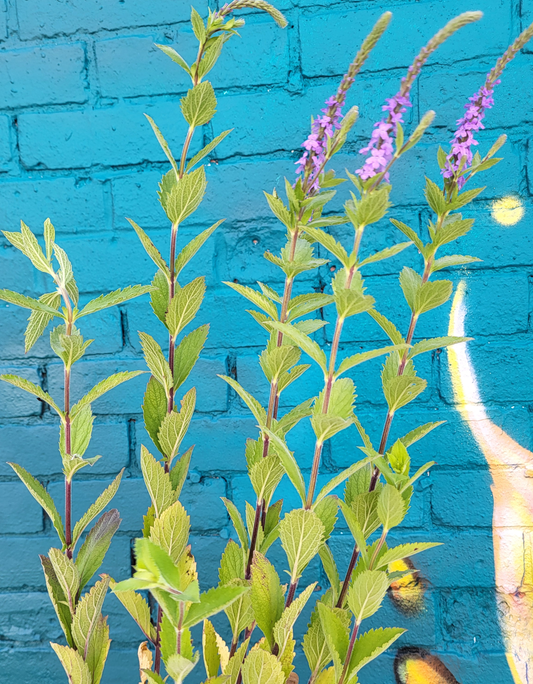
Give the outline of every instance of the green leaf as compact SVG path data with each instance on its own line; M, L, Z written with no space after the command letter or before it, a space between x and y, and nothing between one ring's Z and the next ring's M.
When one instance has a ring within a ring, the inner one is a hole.
M301 332L293 325L276 322L271 322L272 327L288 337L317 363L326 374L327 370L327 361L325 353L315 341L311 340L308 336Z
M67 330L66 325L60 325L51 331L50 336L50 343L53 350L69 370L75 362L82 358L86 350L92 342L92 339L84 343L83 337L78 329L73 326L71 334L67 334Z
M207 618L223 610L232 603L244 594L249 591L249 587L229 586L223 586L211 589L200 596L200 602L192 604L185 617L183 624L184 627L192 627Z
M25 352L27 353L33 346L43 333L49 323L53 320L54 316L50 314L39 311L33 310L28 320L28 325L25 332ZM43 294L38 301L57 311L61 302L61 298L60 294L56 292ZM58 311L56 315L60 315Z
M326 306L335 301L333 296L320 293L307 293L307 294L296 296L289 301L288 308L288 316L287 321L290 322L296 319Z
M98 580L88 593L84 595L78 603L76 609L72 624L72 634L77 649L86 659L89 648L89 645L99 619L109 584L109 577L105 576L103 580Z
M210 677L216 677L218 674L220 666L220 656L217 643L217 634L212 624L209 620L205 620L203 625L202 642L202 646L203 658L207 676Z
M0 379L35 396L52 407L58 414L62 419L65 415L49 395L41 388L30 381L18 376L10 374L0 375Z
M323 633L330 653L330 656L333 660L337 677L340 677L341 671L346 658L349 644L349 625L348 627L337 612L320 601L317 606Z
M242 551L235 541L230 538L221 558L221 564L219 570L219 580L221 585L229 584L236 579L241 579L244 575L244 560Z
M366 265L384 260L392 257L400 253L414 243L408 242L399 243L391 247L389 247L377 252L363 260L358 264L359 269L360 268Z
M50 495L45 489L42 484L38 482L35 478L22 467L14 463L7 462L26 486L28 490L45 511L51 520L62 544L66 544L62 519Z
M399 350L404 349L408 346L400 344L401 345L389 346L378 349L356 354L345 359L341 363L334 377L337 378L348 370L362 363L372 359Z
M178 167L167 142L162 134L160 130L154 121L149 115L145 114L145 116L149 122L159 143L165 154L167 158L171 164L175 172L177 177L179 176L179 171Z
M289 345L283 345L280 347L275 347L271 349L265 349L260 356L260 365L269 383L271 383L290 370L299 361L301 354L299 348Z
M219 377L227 382L243 400L250 410L260 425L264 425L266 422L266 411L257 400L240 385L237 381L230 377L222 375L219 375Z
M479 195L486 188L484 187L479 188L466 191L458 195L451 203L448 207L448 211L454 211L464 206L469 203Z
M364 570L356 576L348 592L348 602L350 609L355 616L357 624L361 623L363 619L367 619L377 612L380 607L388 588L389 584L387 573L375 570Z
M417 294L416 305L416 313L424 313L440 306L446 302L450 298L453 289L453 285L451 281L443 280L430 282L423 283Z
M257 624L263 633L270 648L275 644L274 634L274 627L282 615L284 607L284 596L279 577L273 565L260 553L255 551L251 571L251 600L254 616Z
M200 16L198 12L192 6L191 11L191 22L193 29L195 35L199 43L204 43L206 36L206 30L203 21Z
M56 244L54 244L54 254L59 263L60 267L58 272L59 280L68 292L68 294L75 304L77 304L79 296L77 287L75 282L71 263L65 251Z
M399 277L400 285L407 303L412 311L415 313L419 313L418 308L418 300L419 294L423 286L422 277L412 269L406 266L401 272Z
M72 535L72 548L74 549L85 528L102 512L113 498L118 490L124 470L123 468L114 480L102 493L75 525Z
M225 609L225 612L231 627L232 634L237 635L252 625L254 617L250 592L247 592ZM230 584L234 586L250 586L249 581L239 579L235 579Z
M144 480L153 505L155 509L156 517L159 517L174 501L174 493L171 484L169 474L165 472L164 467L150 454L143 444L141 447L141 468Z
M359 271L354 272L348 287L348 278L346 268L337 272L332 282L338 316L344 318L350 317L371 310L375 302L373 297L364 294L365 290L363 283L362 277Z
M274 320L278 320L278 312L277 308L267 296L249 287L241 285L237 283L229 282L224 281L224 284L230 287L257 306L261 309Z
M149 335L143 332L139 332L139 335L146 362L153 376L165 389L167 397L173 385L173 380L170 368L166 359L158 343Z
M194 86L181 101L181 110L184 117L188 124L192 127L198 127L208 123L213 117L216 112L217 100L212 86L209 80Z
M366 193L358 200L352 194L352 200L347 202L345 205L346 214L356 229L375 223L383 218L391 205L389 201L390 186L385 185Z
M441 246L449 243L465 235L470 231L474 224L474 219L466 219L462 220L460 215L454 215L449 218L439 230L435 236L433 243L434 246Z
M227 678L227 684L236 684L238 678L240 674L242 664L248 652L248 649L250 638L246 638L232 657L224 670L224 674Z
M175 273L176 279L187 264L196 254L203 245L219 226L223 223L225 219L220 220L209 228L203 231L186 245L185 245L176 258L175 263Z
M313 508L332 491L352 475L352 474L371 463L372 459L373 458L369 457L353 464L330 480L320 491L315 500Z
M4 236L31 261L35 268L46 273L53 274L53 270L51 266L50 260L46 258L35 236L24 222L21 221L21 233L3 231Z
M140 595L133 591L126 591L122 592L117 592L115 595L137 624L147 639L155 643L156 633L155 627L151 623L149 606L145 599ZM112 591L116 583L112 579L110 584Z
M208 155L230 134L234 129L230 129L223 132L216 137L209 143L198 152L188 163L186 169L187 173L200 161Z
M113 375L101 381L90 390L71 410L71 416L75 416L77 412L85 406L92 404L97 399L110 390L125 382L144 373L146 371L125 371Z
M288 643L292 636L292 631L297 620L304 608L317 585L317 581L307 587L290 605L289 607L285 608L281 616L274 626L273 634L275 642L279 647L280 653L283 653Z
M353 408L355 400L355 389L353 381L349 378L342 378L336 380L332 385L327 413L324 413L324 403L327 389L322 390L314 406L311 421L312 426L318 441L322 442L330 438L342 430L350 426L353 420Z
M378 528L380 524L377 508L380 492L375 490L373 491L366 491L357 495L352 501L350 505L359 526L363 533L365 539L371 536Z
M181 503L177 501L162 512L161 516L156 518L151 529L150 540L166 551L176 565L185 551L188 540L190 525L190 519Z
M166 684L166 682L160 675L155 673L148 670L143 670L143 674L144 674L147 680L148 684Z
M334 496L327 496L320 501L313 509L323 523L325 530L324 542L328 539L333 531L337 521L338 505L338 497Z
M93 684L100 684L101 679L107 658L111 642L109 635L109 627L107 623L107 618L100 616L96 624L89 646L86 659L86 662L92 675Z
M401 345L406 343L403 337L391 321L390 321L383 315L374 309L368 311L369 314L378 324L395 345Z
M159 269L152 280L152 290L150 294L150 301L152 310L159 320L166 326L166 315L170 298L170 287L169 282L165 274Z
M385 381L383 387L385 397L391 412L394 412L412 401L424 391L427 385L426 381L418 377L404 374L404 375L391 378Z
M437 422L430 422L416 428L405 435L405 436L400 439L407 448L414 443L422 438L431 431L437 427L445 423L447 421L439 421Z
M248 538L242 518L234 503L225 497L221 497L224 504L232 521L239 539L244 550L248 550Z
M52 647L62 664L68 677L70 684L92 684L92 677L87 664L84 661L82 655L75 650L67 646L51 643Z
M436 184L426 177L426 187L424 192L429 205L438 216L443 215L447 210L446 201L444 197L443 192Z
M160 44L155 44L163 53L169 57L190 75L190 68L186 62L176 50L169 46Z
M276 195L271 195L265 192L264 193L270 208L272 212L287 228L292 229L293 225L293 219L291 213L284 204L282 200Z
M174 182L169 191L161 192L160 197L162 205L170 221L174 224L180 224L196 210L200 204L204 196L207 183L204 166L184 175L179 182Z
M403 544L387 549L384 554L380 556L377 562L377 569L387 569L389 564L412 556L424 551L442 545L437 543L424 542L426 543L411 543Z
M277 486L285 473L285 470L276 454L272 453L253 465L250 469L250 479L258 500L260 501L264 500L268 505Z
M370 630L358 637L352 655L350 662L349 670L352 676L366 665L384 652L403 634L408 630L400 628L379 628Z
M161 426L167 414L168 406L167 396L163 387L158 380L151 376L147 385L142 406L144 419L145 427L157 449L163 454L163 450L159 442L158 435Z
M44 236L46 248L46 257L47 261L50 261L53 253L53 247L55 240L55 228L48 217L44 222Z
M367 547L364 533L360 526L355 513L352 508L342 501L338 503L352 535L363 558L366 562L367 554Z
M135 231L148 255L159 269L164 273L167 279L170 278L170 273L169 268L162 256L149 237L143 229L131 219L127 218L128 221Z
M172 486L175 493L175 498L179 497L187 476L194 445L193 445L178 459L170 471L170 477Z
M389 450L387 453L389 463L395 473L408 477L410 469L410 456L405 446L401 440L397 440Z
M49 558L56 576L65 596L72 615L74 611L78 594L81 588L80 577L79 571L74 562L58 549L52 547L49 551Z
M457 255L452 255L448 256L442 257L433 262L431 268L431 273L434 273L442 269L448 268L454 266L461 265L465 265L471 263L477 262L481 262L482 260L478 258L469 256Z
M385 484L381 492L378 501L377 512L381 523L386 530L390 530L400 524L403 520L406 514L406 506L405 501L399 491L393 486L389 484Z
M395 219L390 219L391 223L407 237L412 241L420 252L423 253L424 249L424 246L417 233L411 228L404 223Z
M166 459L169 463L173 461L179 450L182 441L189 427L194 411L196 399L196 392L195 388L191 388L185 395L181 401L181 412L172 411L165 416L158 434L158 439Z
M202 276L195 279L184 287L180 287L177 283L174 296L170 302L166 318L166 324L172 337L176 338L179 333L194 319L202 303L206 288L205 285L205 278Z
M209 73L216 63L221 53L223 46L229 37L227 33L214 38L210 39L205 50L196 72L199 81L201 81L204 76Z
M448 337L440 337L427 340L423 340L413 345L413 346L409 352L408 358L410 359L419 354L450 346L460 343L470 341L474 338L446 336Z
M56 575L51 562L49 558L40 554L40 558L44 573L47 588L50 599L54 607L57 616L66 638L67 642L70 646L74 646L71 631L72 615L65 595Z
M322 230L305 226L304 229L306 234L310 236L315 241L321 244L324 248L330 252L340 261L343 266L347 268L351 265L350 262L349 257L344 247L331 235Z
M264 428L276 450L276 452L289 478L299 495L303 505L305 505L306 496L304 479L296 460L284 441L268 429Z
M259 648L254 648L249 654L242 666L242 676L243 684L284 684L285 680L285 676L281 664L276 657Z
M113 509L103 514L88 534L76 557L76 566L78 569L80 577L80 591L100 567L110 545L112 539L120 524L120 517L117 509Z
M293 583L299 578L309 563L317 554L324 540L325 530L324 525L314 511L310 510L299 509L287 513L280 524L280 536L282 545L287 557L291 573L291 579Z
M338 571L333 554L327 544L323 544L319 551L319 555L325 572L334 594L335 603L339 596L341 588L340 579Z

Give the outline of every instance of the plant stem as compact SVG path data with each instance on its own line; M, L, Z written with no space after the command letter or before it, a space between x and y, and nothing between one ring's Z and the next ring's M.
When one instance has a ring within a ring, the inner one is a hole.
M288 592L285 604L285 608L287 608L291 605L294 600L297 588L299 583L299 579L295 579L297 580L291 581Z
M262 508L262 500L258 501L256 506L254 522L252 534L250 542L250 546L247 564L245 574L245 579L249 580L251 577L251 568L253 560L253 556L257 542L257 538L258 534L259 526L261 520Z
M356 544L352 553L352 554L345 577L339 597L336 606L338 608L343 608L346 597L347 592L349 588L349 583L359 555L359 550Z
M162 609L160 605L158 605L158 610L156 631L155 650L154 670L158 675L160 671L161 661L161 645L160 641L161 637L161 626L163 614Z
M354 648L360 624L356 622L353 629L343 669L338 684L344 684L345 679L348 672L349 666Z
M67 558L72 558L72 487L71 482L68 477L65 477L65 537ZM64 400L65 422L65 450L67 458L71 456L71 430L70 407L70 371L65 365L64 370Z

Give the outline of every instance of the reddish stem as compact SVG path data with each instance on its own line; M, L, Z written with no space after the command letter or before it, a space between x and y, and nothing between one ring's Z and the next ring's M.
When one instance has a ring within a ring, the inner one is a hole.
M72 485L70 480L66 476L65 481L65 537L67 558L72 559L72 554ZM70 371L66 366L64 369L64 399L65 421L65 451L68 458L71 454L71 431L70 408Z

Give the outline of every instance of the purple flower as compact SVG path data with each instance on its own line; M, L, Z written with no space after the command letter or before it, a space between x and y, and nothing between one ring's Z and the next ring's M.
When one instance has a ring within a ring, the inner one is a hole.
M369 144L360 150L360 154L369 155L362 168L355 170L362 180L366 180L385 170L394 154L393 138L396 134L398 124L403 122L402 114L412 105L409 99L409 93L403 95L401 91L393 97L386 100L387 104L382 106L383 111L388 112L388 116L375 124ZM389 174L385 173L385 180L389 181Z
M492 108L494 101L492 97L494 88L489 86L488 78L486 84L469 99L469 103L465 105L466 112L464 116L457 120L457 129L451 143L453 147L441 172L444 178L453 178L462 166L463 170L470 167L473 159L472 146L478 145L478 141L474 138L474 133L484 128L482 121L485 115L485 110ZM462 188L466 181L465 176L459 176L457 180L458 189ZM489 84L493 86L499 84L499 80Z
M303 174L309 189L314 192L319 192L319 177L326 159L327 143L334 135L335 131L341 128L340 121L342 117L342 104L338 102L337 98L332 96L325 103L326 107L321 110L322 116L317 117L312 124L312 132L302 146L306 150L296 163L298 167L295 175Z

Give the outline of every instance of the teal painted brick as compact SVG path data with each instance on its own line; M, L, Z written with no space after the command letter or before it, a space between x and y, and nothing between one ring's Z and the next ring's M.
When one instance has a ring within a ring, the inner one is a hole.
M42 3L34 0L19 0L17 4L20 34L23 39L39 38L42 36L51 37L56 35L80 32L94 33L100 30L113 30L132 27L174 23L187 20L190 15L189 5L178 4L169 0L163 0L155 5L148 6L141 0L125 3L114 0L110 3L105 3L100 0L92 0L85 2L68 3L63 0L46 0ZM201 0L195 4L199 11L206 14L207 0Z
M35 416L40 415L42 404L36 397L12 385L2 382L0 385L0 418L9 418L27 416ZM15 367L3 365L0 370L2 374L10 374L17 375L31 381L35 384L40 385L39 377L37 372L34 368L24 367Z
M20 50L3 51L0 61L0 105L2 109L28 106L71 103L84 103L87 99L84 82L85 74L85 53L82 45L78 43L70 45L60 45L48 48L42 47Z
M20 534L41 532L43 528L43 511L28 491L25 485L20 482L11 482L9 483L0 483L0 523L3 534Z
M492 478L488 470L443 472L433 469L431 473L431 505L433 521L439 525L455 527L492 527L492 509L493 503L490 489Z
M32 592L26 593L14 592L1 595L0 608L0 632L2 640L6 645L27 647L37 646L42 642L59 640L64 636L57 619L54 609L46 592Z
M0 118L0 171L3 172L8 171L11 167L12 156L11 143L13 136L11 128L11 121L9 117L2 115Z
M218 571L221 556L227 543L227 539L223 539L218 535L206 535L202 536L193 534L190 538L191 549L197 563L199 577L198 578L202 592L218 584Z
M108 97L130 97L185 92L190 86L190 81L185 73L156 47L154 43L168 44L168 39L161 34L146 36L128 36L97 42L96 49L98 76L102 95ZM210 78L217 89L255 85L279 84L285 82L288 72L288 33L280 31L271 18L247 23L239 38L233 40L225 47L219 62L210 74ZM177 39L173 46L190 63L195 61L197 50L197 41L188 25L178 30ZM250 52L256 50L259 44L262 48L254 60L247 59ZM130 78L132 72L136 74L135 80Z
M63 112L22 114L19 118L19 143L22 163L28 168L65 169L90 167L95 165L118 166L146 162L163 162L166 158L157 142L150 126L143 114L147 113L154 118L171 145L178 147L186 132L186 123L178 118L179 104L166 102L155 106L123 105L104 109ZM194 140L190 148L193 155L200 147Z
M364 10L357 8L356 12L331 11L309 15L300 21L302 40L302 67L305 74L310 76L341 75L353 57L352 52L358 48L379 16L378 9ZM409 66L418 52L444 23L465 10L464 5L460 0L456 0L446 3L446 9L442 12L442 5L434 0L413 5L409 3L396 6L393 11L394 21L372 54L369 69L382 69ZM503 52L512 38L511 29L511 11L508 1L496 0L486 9L484 21L462 29L460 34L453 37L429 58L429 63L454 63L459 60Z
M0 426L0 477L13 477L14 473L6 461L18 463L36 477L47 478L51 476L59 476L62 472L62 465L58 449L59 433L59 422L55 425L39 423ZM91 457L98 455L104 456L90 470L91 476L115 473L129 464L129 449L127 427L126 423L94 423L91 443L85 455Z
M106 215L104 201L104 187L102 181L71 178L55 178L51 180L42 180L38 177L30 178L24 181L14 180L7 181L0 184L0 198L3 209L3 219L9 230L19 230L21 218L37 234L42 234L44 219L50 218L59 235L66 233L73 234L81 231L92 230L100 231L106 228Z

